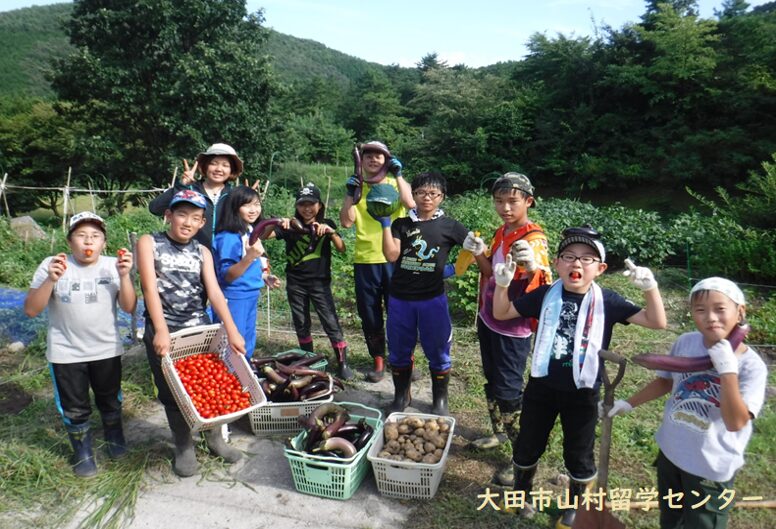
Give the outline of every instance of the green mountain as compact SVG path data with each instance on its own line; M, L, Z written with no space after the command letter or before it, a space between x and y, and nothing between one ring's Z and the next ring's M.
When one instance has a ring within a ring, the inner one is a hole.
M50 69L50 59L64 56L72 50L63 27L72 11L72 2L45 6L37 6L0 13L0 95L22 95L44 97L54 97L45 76ZM276 74L281 81L288 83L312 77L323 77L345 87L369 68L382 66L331 49L318 42L286 35L270 29L267 52L271 56Z

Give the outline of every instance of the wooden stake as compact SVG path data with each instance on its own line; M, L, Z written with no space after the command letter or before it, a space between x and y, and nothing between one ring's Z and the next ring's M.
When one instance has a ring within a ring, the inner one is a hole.
M170 188L174 187L176 181L178 168L177 164L174 168L174 170L172 178L170 184Z
M69 166L68 170L66 186L63 190L63 214L62 229L64 233L66 231L67 213L69 198L69 190L71 178L71 172L72 168Z
M0 184L0 196L2 196L4 205L5 205L6 216L10 218L11 217L10 210L7 200L7 193L5 193L6 189L6 183L8 175L9 174L5 173L2 180Z
M135 258L137 242L137 232L128 233L129 247L133 255L133 263L130 272L130 277L133 287L137 282L137 262ZM131 314L131 339L133 346L138 343L137 333L138 325L137 306Z
M96 213L96 204L94 196L92 189L91 182L89 182L88 186L90 199L91 199L92 208L92 212Z

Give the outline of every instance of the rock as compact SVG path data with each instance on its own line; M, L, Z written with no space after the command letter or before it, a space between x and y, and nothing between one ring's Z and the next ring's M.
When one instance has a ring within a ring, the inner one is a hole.
M12 353L17 353L22 351L25 349L25 345L22 342L18 341L10 344L6 347L7 350Z
M37 239L41 240L48 239L48 235L46 233L31 216L23 216L11 219L10 223L10 227L19 238L24 240Z

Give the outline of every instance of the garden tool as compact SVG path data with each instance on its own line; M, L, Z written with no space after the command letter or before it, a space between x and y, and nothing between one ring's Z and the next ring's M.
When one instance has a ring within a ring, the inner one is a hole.
M603 366L601 373L604 387L603 410L598 467L598 478L599 488L606 494L607 488L609 459L610 455L612 419L608 414L614 404L614 390L623 378L627 362L625 358L613 352L605 350L599 350L599 356ZM625 529L625 525L610 512L606 511L605 504L595 507L588 505L584 508L579 508L572 525L572 529ZM606 361L612 362L618 365L616 377L611 381L605 365Z

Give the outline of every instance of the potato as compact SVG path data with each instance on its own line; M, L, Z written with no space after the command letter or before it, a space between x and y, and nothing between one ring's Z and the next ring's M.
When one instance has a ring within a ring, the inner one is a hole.
M384 436L386 440L394 440L398 439L399 435L398 426L393 423L385 424L384 431Z
M401 434L408 434L414 429L409 426L410 425L404 424L400 424L398 427L398 432Z
M424 435L425 431L425 429L421 427L422 428L416 428L413 432L414 435L418 437L422 437Z
M443 449L446 445L446 439L442 438L442 437L438 435L431 438L430 441L431 442L438 448Z
M440 460L444 452L443 449L439 448L433 452L435 456L437 456Z
M401 444L396 440L391 440L385 445L384 449L390 452L390 453L395 454L401 449Z
M424 426L424 420L418 417L408 417L404 419L404 420L407 425L414 429L421 428Z
M424 453L429 454L433 454L436 450L436 445L431 442L427 441L426 441L423 446L424 446Z
M383 450L379 452L378 457L383 458L388 458L393 455L390 452L386 450Z
M440 458L435 455L436 454L430 453L432 454L425 454L421 460L422 463L431 464L435 464L439 462Z
M438 418L439 431L442 432L448 432L450 429L450 424L446 421L440 418L439 420Z
M439 425L437 421L432 419L425 421L424 429L427 431L438 431L439 429Z
M416 450L413 449L413 450L406 451L405 456L414 461L417 462L421 461L422 457L421 453Z

